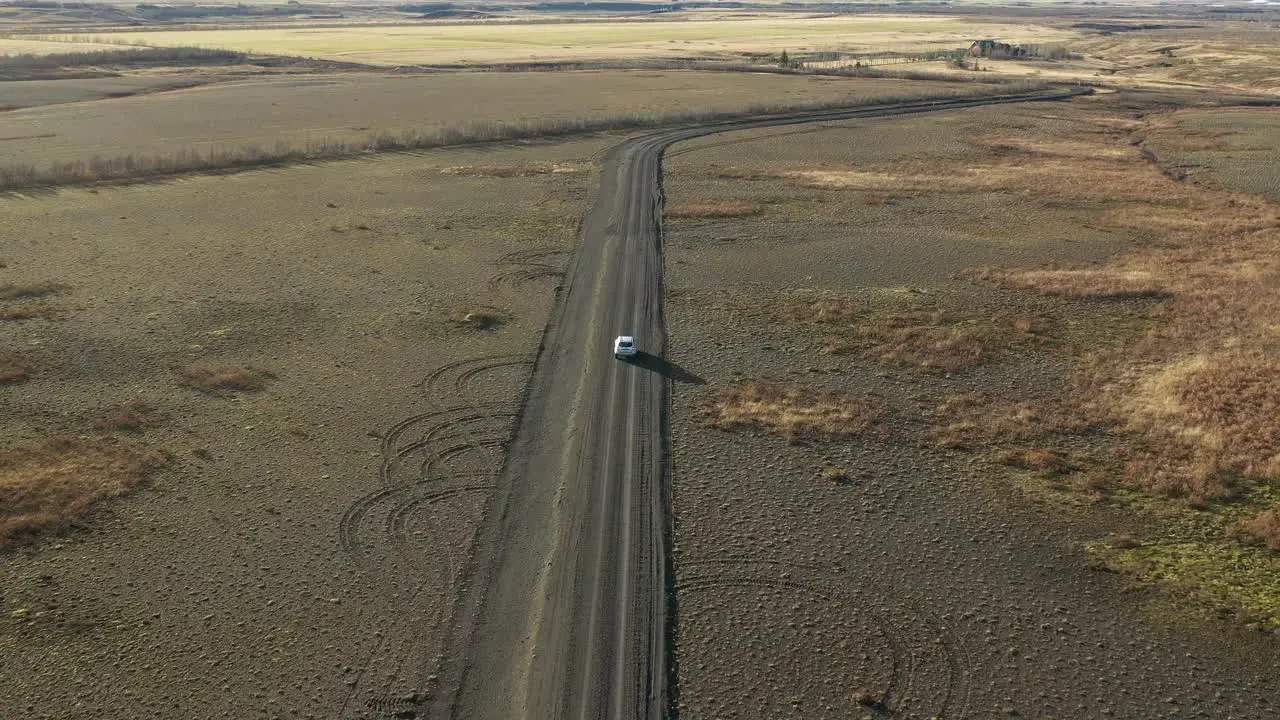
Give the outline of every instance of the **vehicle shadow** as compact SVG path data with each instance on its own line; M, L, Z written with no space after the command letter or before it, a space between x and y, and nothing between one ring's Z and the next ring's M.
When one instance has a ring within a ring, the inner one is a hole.
M633 357L622 361L659 374L676 382L700 385L704 385L708 382L703 378L676 364L654 355L640 351Z

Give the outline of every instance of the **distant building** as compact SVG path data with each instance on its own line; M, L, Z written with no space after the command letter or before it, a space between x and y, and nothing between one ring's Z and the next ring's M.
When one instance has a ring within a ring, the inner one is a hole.
M968 51L969 56L990 58L1013 57L1020 57L1028 54L1026 47L1000 42L993 39L974 40Z

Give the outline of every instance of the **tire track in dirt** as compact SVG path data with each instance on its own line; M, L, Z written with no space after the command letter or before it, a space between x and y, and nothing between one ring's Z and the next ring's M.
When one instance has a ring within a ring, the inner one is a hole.
M379 487L350 503L339 520L337 531L339 544L384 597L403 598L394 617L382 618L366 658L346 692L339 718L345 718L349 708L357 708L355 717L374 715L405 720L419 716L423 705L434 693L433 669L439 662L443 629L447 625L481 508L492 490L517 414L518 404L482 402L479 383L505 382L515 388L521 387L532 361L526 354L469 358L436 367L416 385L430 409L396 422L379 435Z
M800 563L750 559L738 555L699 559L682 559L679 565L684 576L675 587L679 594L720 593L726 589L777 590L817 598L839 609L841 613L861 613L869 618L871 627L883 636L890 649L891 667L887 669L889 680L874 697L874 701L866 704L872 712L887 717L902 716L952 718L958 720L968 717L970 690L968 684L970 662L967 651L939 619L893 592L882 578L858 578Z
M531 368L534 361L532 356L521 354L472 358L447 364L436 368L420 381L417 386L425 395L429 403L436 405L441 397L449 397L451 393L458 395L460 401L475 400L471 396L471 383L477 376L503 368L524 367Z
M499 273L490 278L489 286L496 289L503 286L518 287L533 281L546 278L559 278L564 276L564 257L567 251L557 248L537 248L509 253L498 260L499 265L513 265L517 267ZM558 258L559 262L550 262L551 258Z

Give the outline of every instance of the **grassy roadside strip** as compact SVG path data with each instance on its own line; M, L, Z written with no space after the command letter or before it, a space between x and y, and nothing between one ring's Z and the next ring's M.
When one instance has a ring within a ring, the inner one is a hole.
M196 172L236 170L311 161L334 160L381 152L417 150L516 140L561 137L598 132L637 129L738 120L761 116L883 105L907 102L1007 96L1042 91L1052 86L1044 83L1028 83L1001 87L997 94L986 87L859 97L833 102L784 105L760 105L725 111L686 111L670 113L630 113L594 118L571 118L509 122L481 122L459 127L428 130L413 129L397 132L378 132L351 139L318 139L300 144L286 139L268 147L256 144L207 150L185 149L171 154L99 156L86 160L55 162L42 167L23 163L0 167L0 192L104 182L145 180Z

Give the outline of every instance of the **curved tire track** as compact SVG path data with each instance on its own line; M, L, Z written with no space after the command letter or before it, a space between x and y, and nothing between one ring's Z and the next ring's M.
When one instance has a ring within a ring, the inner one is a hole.
M461 404L472 400L472 384L492 373L527 369L532 361L527 355L474 358L447 364L429 373L420 384L434 409L405 418L380 433L380 487L353 501L340 518L337 531L340 548L351 556L375 591L397 602L398 612L381 623L351 686L346 689L339 717L346 717L347 708L360 707L379 716L401 718L421 717L422 704L435 694L431 671L438 663L450 612L479 514L501 467L501 451L509 440L517 414L513 403Z
M846 574L834 575L815 566L781 561L745 559L738 555L681 561L683 578L675 587L679 594L705 592L732 588L781 590L816 597L847 610L860 612L870 617L889 643L893 660L889 672L891 679L879 695L881 711L924 717L964 718L968 716L970 691L968 680L971 663L967 649L947 628L946 624L923 608L902 598L889 587L884 578L857 578L856 587L850 588L853 579ZM930 679L942 684L941 692L928 692ZM778 577L778 571L784 569L788 577ZM927 685L922 691L915 691L922 684Z

